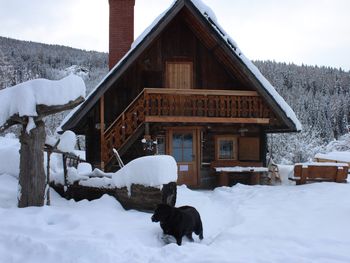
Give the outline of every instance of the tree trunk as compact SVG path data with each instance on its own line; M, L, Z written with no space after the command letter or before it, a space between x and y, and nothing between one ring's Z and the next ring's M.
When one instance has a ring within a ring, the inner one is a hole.
M46 177L44 167L44 155L43 151L46 137L44 122L39 120L34 128L28 133L26 131L26 127L23 125L20 137L21 146L20 153L20 169L19 182L18 207L39 206L43 206L44 204L45 191Z

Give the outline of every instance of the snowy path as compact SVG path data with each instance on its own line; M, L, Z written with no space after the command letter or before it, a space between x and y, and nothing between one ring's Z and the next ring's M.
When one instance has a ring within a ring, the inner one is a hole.
M230 188L218 188L213 191L192 191L184 187L179 187L177 206L188 204L196 207L201 214L204 227L204 240L200 243L196 235L194 244L185 240L180 248L175 244L164 245L158 238L161 231L159 225L151 222L150 214L134 211L124 211L116 200L107 196L92 202L85 201L77 202L64 200L54 193L51 207L16 209L17 178L2 174L0 178L0 262L107 262L265 262L350 262L350 184L323 183L300 186L248 186L240 185Z

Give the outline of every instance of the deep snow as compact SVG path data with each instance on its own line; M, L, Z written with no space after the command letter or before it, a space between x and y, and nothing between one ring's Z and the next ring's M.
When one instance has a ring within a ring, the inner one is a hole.
M77 202L64 200L53 192L51 206L22 208L16 208L17 179L2 173L0 180L0 262L132 262L294 262L350 262L350 230L348 226L350 217L350 184L318 183L300 186L248 186L240 185L218 188L213 191L192 191L183 186L178 187L178 197L176 205L191 205L196 207L201 214L204 227L204 240L200 243L196 235L194 244L185 240L181 248L174 244L164 245L159 238L161 231L159 225L151 222L151 214L134 211L125 211L113 197L105 196L98 200Z
M106 263L113 262L168 262L213 262L322 262L350 262L350 228L348 227L350 219L350 184L318 183L296 186L288 182L287 178L292 172L293 166L279 166L283 185L279 186L253 186L237 185L233 187L221 187L211 191L194 191L182 186L178 187L176 206L191 205L197 208L201 215L204 228L204 239L200 242L196 235L194 244L184 238L183 246L179 247L173 243L166 246L160 238L161 230L158 224L151 222L151 214L132 210L126 212L114 198L105 195L101 199L89 202L85 200L78 202L65 200L51 189L51 206L22 208L17 208L18 167L19 141L10 134L0 138L0 263L45 262L51 263L66 262L102 262ZM59 174L61 158L52 154L52 175ZM82 167L81 172L91 171L90 167Z

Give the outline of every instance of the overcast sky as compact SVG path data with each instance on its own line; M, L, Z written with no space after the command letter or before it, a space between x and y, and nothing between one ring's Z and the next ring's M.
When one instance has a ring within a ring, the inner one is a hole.
M350 0L345 0L203 0L214 11L220 24L235 41L246 56L253 60L274 60L280 62L325 66L340 67L346 70L350 70ZM108 51L108 0L0 0L0 35L13 38L53 44L58 44L90 50ZM136 0L135 13L135 38L139 35L159 14L171 4L173 0Z

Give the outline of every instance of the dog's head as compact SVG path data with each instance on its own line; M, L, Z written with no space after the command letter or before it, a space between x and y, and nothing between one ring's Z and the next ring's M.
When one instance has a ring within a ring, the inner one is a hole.
M172 207L166 204L158 204L157 207L154 212L153 216L151 218L153 223L154 222L163 222L167 220L171 214L172 212Z

